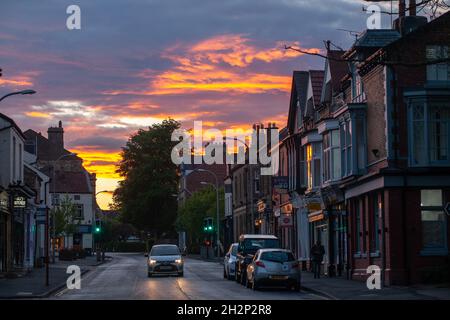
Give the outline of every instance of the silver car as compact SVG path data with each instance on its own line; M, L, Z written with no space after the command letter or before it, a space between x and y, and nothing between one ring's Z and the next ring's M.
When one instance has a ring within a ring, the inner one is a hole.
M234 279L235 275L235 268L237 251L238 247L238 243L235 243L231 244L228 251L225 255L224 260L224 278L226 278L230 280Z
M155 274L175 274L179 276L183 276L183 268L184 262L180 251L177 245L154 245L151 250L148 256L147 262L148 270L148 277L151 277Z
M280 249L259 249L256 253L251 263L247 267L247 287L250 287L255 290L263 286L285 286L290 289L293 288L297 291L300 291L301 276L300 265L290 250Z

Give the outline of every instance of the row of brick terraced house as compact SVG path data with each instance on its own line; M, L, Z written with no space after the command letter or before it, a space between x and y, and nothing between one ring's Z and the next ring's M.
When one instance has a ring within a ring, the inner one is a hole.
M446 13L429 22L411 10L408 16L402 15L395 21L392 29L365 30L348 51L327 49L324 70L294 71L287 126L280 131L280 169L278 178L257 176L259 171L248 165L236 165L229 168L228 182L232 187L228 195L228 215L232 215L235 239L242 233L272 233L280 237L284 247L292 249L302 262L305 270L309 268L309 253L311 245L319 239L324 246L326 252L322 272L330 276L338 276L361 280L366 279L368 265L380 266L382 279L385 285L448 281L450 269L449 257L450 191L450 63L448 58L450 42L450 13ZM285 177L288 182L287 193L277 193L270 181Z

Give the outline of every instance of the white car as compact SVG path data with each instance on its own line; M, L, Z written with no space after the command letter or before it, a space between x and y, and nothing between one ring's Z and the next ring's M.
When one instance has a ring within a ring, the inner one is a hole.
M147 265L148 269L148 277L151 277L155 274L176 274L181 277L183 277L183 268L184 262L180 251L177 245L154 245L148 255Z
M230 245L229 249L224 258L224 278L226 278L230 280L234 279L235 275L235 270L236 258L238 247L238 243L234 243Z

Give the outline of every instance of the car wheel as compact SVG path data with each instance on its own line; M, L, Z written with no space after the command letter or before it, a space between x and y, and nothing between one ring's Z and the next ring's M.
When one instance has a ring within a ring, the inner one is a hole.
M149 278L152 277L152 273L150 272L148 272L148 276Z

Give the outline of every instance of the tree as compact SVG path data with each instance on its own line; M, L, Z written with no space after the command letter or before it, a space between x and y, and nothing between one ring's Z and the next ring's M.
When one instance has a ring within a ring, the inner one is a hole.
M78 227L80 223L80 218L77 214L76 206L68 195L65 195L58 206L53 207L51 213L55 220L55 234L57 237L66 236L70 235L78 231Z
M199 245L204 235L203 232L203 219L207 217L212 217L214 225L216 226L216 190L212 187L208 187L194 193L188 198L183 206L179 208L176 226L178 231L186 231L190 247ZM224 208L224 192L222 187L219 191L219 206L220 218L223 218Z
M171 151L178 141L171 141L172 132L180 127L179 123L171 118L160 123L152 125L147 130L141 129L136 133L132 135L123 149L117 171L124 179L119 182L119 186L116 190L113 197L115 203L115 207L119 209L124 223L129 223L140 230L149 231L154 235L158 236L164 233L173 233L177 207L176 198L172 196L177 192L178 175L177 166L171 161Z

